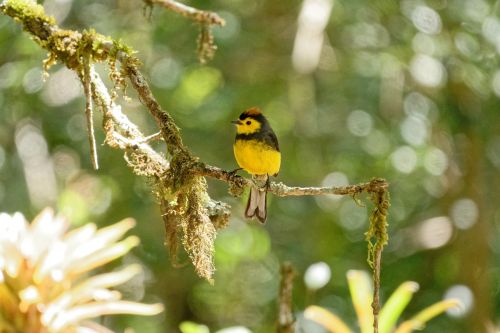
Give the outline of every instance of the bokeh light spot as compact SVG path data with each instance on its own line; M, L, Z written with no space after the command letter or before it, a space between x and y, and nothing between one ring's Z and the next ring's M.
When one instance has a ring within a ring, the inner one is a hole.
M347 27L342 37L343 41L350 47L361 48L380 48L388 46L390 42L389 34L385 27L379 24L373 23L364 22L360 22Z
M70 12L72 5L73 0L48 0L44 1L44 7L47 14L54 17L55 18L57 22L63 22L67 17Z
M491 16L485 19L482 25L482 33L486 40L487 40L492 44L496 46L500 40L500 21L497 17Z
M363 76L368 77L376 76L380 74L381 64L380 58L375 54L368 52L357 52L354 57L353 64L355 69L358 74Z
M308 289L315 290L319 289L323 287L330 281L331 275L331 271L329 266L324 262L319 262L313 264L308 267L304 275L304 281Z
M252 331L247 328L243 326L232 326L234 327L230 327L219 330L215 333L252 333Z
M83 114L74 114L69 120L66 125L66 132L68 136L71 140L78 141L80 141L86 138L87 138L86 123L86 121Z
M225 11L220 11L219 14L225 21L226 23L224 27L214 26L213 31L216 40L227 40L231 39L235 37L239 34L241 29L241 25L238 17L229 12Z
M437 148L432 148L425 154L423 163L426 170L431 174L437 176L442 175L446 170L448 166L448 158L445 153L441 150Z
M417 29L425 33L430 34L437 34L441 32L442 24L441 19L439 15L436 11L429 7L425 6L416 6L411 13L411 17L412 21Z
M395 169L402 173L408 174L412 172L416 168L417 164L417 157L416 153L414 149L408 146L403 146L396 149L391 155L391 161Z
M418 226L417 235L419 244L424 248L428 249L432 249L441 247L448 243L451 238L453 230L452 224L449 218L445 216L440 216L425 220Z
M343 202L340 208L339 213L339 218L341 226L347 230L351 231L355 231L363 228L367 220L367 212L366 207L361 207L356 204L353 200L349 200Z
M417 54L412 60L410 66L410 71L414 79L419 83L425 86L434 88L441 86L444 82L446 78L446 71L444 67L441 62L434 58L430 56L422 54Z
M15 140L17 151L22 163L29 194L32 204L37 207L42 207L49 204L50 205L55 202L57 195L57 185L54 172L53 165L48 153L48 145L39 127L30 121L20 122L16 131Z
M416 53L420 53L425 54L431 56L436 54L438 46L437 46L435 38L427 34L420 32L416 34L412 40L412 47L415 52Z
M347 119L347 126L349 130L353 135L363 137L368 135L372 131L373 123L372 116L366 112L361 110L353 110L349 115Z
M0 147L0 168L1 170L4 165L6 160L6 156L5 151L1 145Z
M71 178L73 176L77 175L80 170L80 159L78 154L74 151L68 148L64 147L58 147L54 152L52 158L56 175L60 178L64 180Z
M37 67L35 67L26 72L26 73L23 78L23 86L26 93L30 94L35 93L42 89L43 83L43 76L41 68Z
M52 74L49 76L47 83L44 87L42 94L42 98L47 105L50 106L55 107L64 105L70 102L76 98L82 95L82 90L81 85L73 71L70 70L65 67Z
M466 15L472 20L473 20L477 22L481 22L487 16L490 11L490 6L486 1L482 0L467 0L463 2L465 6L464 10Z
M421 146L426 142L428 134L427 125L425 119L419 116L410 115L404 119L400 127L400 132L404 140L408 143L414 146Z
M470 288L464 285L454 285L445 292L444 299L457 299L461 302L461 306L452 308L447 310L447 314L453 317L462 317L469 313L473 306L474 302L474 296Z
M180 107L179 111L186 113L191 113L196 108L200 106L205 100L208 97L217 90L223 81L221 72L218 69L210 67L202 67L193 69L187 73L183 78L180 86L173 96Z
M178 84L181 72L181 68L179 64L171 57L166 57L160 59L153 64L150 70L151 80L154 85L160 88L171 88Z
M498 71L496 71L492 78L491 85L493 91L499 98L500 96L500 70Z
M451 207L450 214L452 218L453 222L457 228L462 229L467 229L471 227L476 223L479 216L479 210L477 204L472 200L468 198L463 198L454 202Z
M473 59L477 57L477 56L480 51L480 45L476 38L469 34L464 32L458 32L455 36L454 41L456 48L464 55L468 57Z
M424 180L423 185L426 191L432 196L436 198L440 198L441 197L445 194L449 187L449 183L445 177L429 177Z
M333 213L337 213L338 204L339 200L343 197L340 195L327 195L325 196L314 196L316 202L321 209L328 212ZM340 172L334 172L327 175L323 180L321 185L324 187L345 186L349 184L348 178L344 173Z
M405 97L404 102L404 110L407 115L413 115L422 117L426 119L432 119L434 117L434 113L436 113L437 108L434 102L426 96L418 92L411 92Z
M498 168L500 168L500 136L496 136L491 139L490 140L487 145L487 155L491 162Z
M324 40L324 30L328 22L333 5L333 0L304 0L298 19L298 27L294 42L292 54L292 63L295 70L300 73L311 73L318 67Z
M389 151L390 147L390 143L385 133L379 130L375 130L370 132L370 133L365 139L362 144L363 149L371 155L374 156L380 156L384 155Z
M349 184L349 182L347 177L344 173L340 172L334 172L329 174L323 179L322 184L323 187L345 186ZM329 197L330 198L339 199L343 196L339 195L332 195L327 197Z
M20 155L21 159L27 163L34 164L38 164L40 159L44 157L48 153L48 149L47 144L41 133L39 129L31 125L26 125L19 128L16 138L16 143L19 155Z
M16 68L17 68L16 64L11 62L9 62L0 66L0 89L8 88L15 84L15 83L17 79L17 72Z

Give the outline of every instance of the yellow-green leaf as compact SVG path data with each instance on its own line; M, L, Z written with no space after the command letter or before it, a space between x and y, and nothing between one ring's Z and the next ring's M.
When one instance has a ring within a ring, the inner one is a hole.
M309 320L311 320L321 325L326 328L329 332L334 333L353 333L349 328L339 317L325 309L321 307L317 306L309 306L304 313L304 317Z
M410 301L414 293L418 290L419 286L416 282L408 281L401 284L396 291L392 293L392 294L385 304L381 310L379 320L379 333L388 333L392 331L399 317Z
M426 322L439 315L451 308L457 307L461 305L460 301L456 299L449 299L434 304L426 308L420 312L415 316L409 320L402 323L397 329L394 333L409 333L417 329L421 330L424 326Z

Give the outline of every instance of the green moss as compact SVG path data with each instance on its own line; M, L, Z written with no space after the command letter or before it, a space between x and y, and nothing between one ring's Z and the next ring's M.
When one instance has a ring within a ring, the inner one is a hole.
M91 62L99 62L108 61L110 65L115 63L118 54L125 55L126 66L139 66L139 61L132 55L136 52L130 47L121 41L115 41L111 38L98 33L92 29L86 30L81 33L77 31L60 29L57 27L55 19L45 13L43 6L29 0L6 0L0 6L0 10L17 21L22 23L25 30L29 32L33 38L38 43L49 52L47 60L44 63L44 69L48 70L56 61L60 61L65 64L68 68L81 72L83 65L83 60L87 59ZM115 84L119 86L124 86L123 77L115 68L111 68Z
M376 251L381 250L388 242L388 234L387 229L388 225L387 221L388 209L390 205L388 191L380 191L372 194L372 200L375 205L369 219L369 228L365 235L366 239L368 242L368 262L372 270L375 266L375 255Z
M33 1L29 0L7 0L2 4L1 8L7 15L11 16L15 16L16 19L20 21L25 22L36 20L40 22L44 22L50 25L55 25L56 23L54 17L46 15L43 6L38 4ZM14 15L9 14L11 13L16 14ZM11 12L8 14L7 11Z

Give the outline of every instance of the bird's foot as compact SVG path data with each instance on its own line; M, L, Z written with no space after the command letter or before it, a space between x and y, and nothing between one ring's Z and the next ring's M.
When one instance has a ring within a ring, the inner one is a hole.
M235 176L237 176L237 172L243 169L244 168L238 168L231 171L228 171L228 175L229 179L234 180Z
M266 191L270 189L270 187L271 183L269 175L267 175L267 179L265 185Z

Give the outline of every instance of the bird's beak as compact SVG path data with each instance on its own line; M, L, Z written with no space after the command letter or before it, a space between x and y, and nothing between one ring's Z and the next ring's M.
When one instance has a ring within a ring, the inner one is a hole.
M236 125L240 125L243 123L239 120L234 120L232 121L231 122L231 123Z

